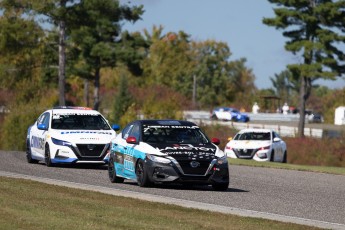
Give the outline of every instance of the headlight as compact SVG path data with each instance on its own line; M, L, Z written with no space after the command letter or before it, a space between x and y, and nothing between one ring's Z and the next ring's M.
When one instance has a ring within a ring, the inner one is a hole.
M269 146L262 147L258 150L266 150L270 149L270 144Z
M227 164L228 163L227 156L223 156L223 157L218 158L217 163L218 164Z
M152 161L159 163L168 164L172 162L170 160L166 158L153 155L147 154L146 153L146 157Z
M66 141L60 140L53 138L51 138L52 142L57 145L66 146L72 146L72 143Z

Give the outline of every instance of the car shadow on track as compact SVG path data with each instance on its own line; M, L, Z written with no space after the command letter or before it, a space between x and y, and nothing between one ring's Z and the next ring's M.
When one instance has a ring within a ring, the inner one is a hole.
M227 190L223 191L216 191L209 185L202 185L182 184L172 183L170 184L155 184L151 186L146 188L147 189L159 189L180 190L184 190L203 191L224 192L241 193L245 193L250 191L234 188L229 187ZM138 186L136 182L126 180L124 183L127 184L135 186Z
M107 164L90 164L85 163L81 164L57 164L53 166L50 167L55 168L65 168L82 169L101 170L107 170L108 168ZM43 166L45 166L45 163L41 163L41 162L37 164L39 164Z

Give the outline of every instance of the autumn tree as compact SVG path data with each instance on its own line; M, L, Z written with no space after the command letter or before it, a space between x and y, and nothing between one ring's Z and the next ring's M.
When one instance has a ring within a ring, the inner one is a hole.
M191 77L192 69L190 57L188 53L190 49L189 39L189 35L182 31L177 33L173 32L163 33L163 26L158 27L154 26L151 33L146 30L144 31L146 40L150 46L148 50L149 55L147 57L142 63L144 71L144 77L142 85L153 84L158 84L170 87L174 89L180 93L187 94L187 92L191 92L192 76Z
M122 59L117 54L123 47L120 39L121 29L121 22L126 20L133 22L137 21L143 13L142 6L136 6L130 7L126 5L120 5L118 0L104 0L100 1L96 0L84 0L74 6L69 20L73 21L73 23L70 27L70 34L71 44L75 54L77 55L77 65L74 66L76 73L82 76L87 76L86 72L93 78L94 84L94 96L93 108L97 110L99 107L100 101L100 97L99 93L100 87L101 68L108 67L115 67L117 62Z
M320 78L334 80L337 76L341 76L345 70L344 65L345 55L340 46L345 43L344 26L345 10L344 12L345 1L319 0L302 0L298 1L284 0L267 0L271 3L277 6L274 10L275 18L264 18L263 23L269 26L273 26L277 29L283 30L283 36L289 39L286 43L285 48L287 51L291 52L297 56L301 57L301 62L287 66L293 75L298 76L300 81L299 98L300 103L299 107L300 115L298 134L300 137L304 137L305 116L306 102L310 95L313 81Z

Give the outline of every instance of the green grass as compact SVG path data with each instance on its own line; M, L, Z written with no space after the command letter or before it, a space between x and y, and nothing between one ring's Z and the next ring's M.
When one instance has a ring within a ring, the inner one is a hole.
M256 218L243 217L181 207L177 206L151 202L87 191L58 186L50 185L29 180L0 177L0 229L24 229L28 230L35 229L72 229L74 230L85 229L190 229L273 229L285 230L292 229L301 229L305 230L317 228Z
M304 171L317 172L333 174L345 175L345 168L343 167L339 167L319 166L299 165L295 164L288 164L272 162L259 162L252 160L238 159L234 159L228 158L230 163L230 165L240 165L256 167L260 167L273 168L282 169L295 170Z

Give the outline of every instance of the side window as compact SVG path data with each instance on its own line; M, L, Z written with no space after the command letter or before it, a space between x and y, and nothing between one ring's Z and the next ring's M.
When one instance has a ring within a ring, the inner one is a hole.
M40 124L42 124L45 116L45 114L42 114L42 116L41 114L37 120L37 125Z
M50 118L50 114L48 113L46 113L44 117L43 124L45 124L48 129L49 126Z
M138 141L140 137L140 129L139 124L134 124L132 130L131 128L130 135L128 136L132 136L135 137Z
M37 123L37 125L41 124L45 124L47 128L48 126L49 128L49 121L50 121L49 117L49 113L48 112L43 114L38 118Z
M132 128L133 128L133 124L131 125L129 125L124 128L122 132L122 137L123 139L127 139L129 136L129 134Z

